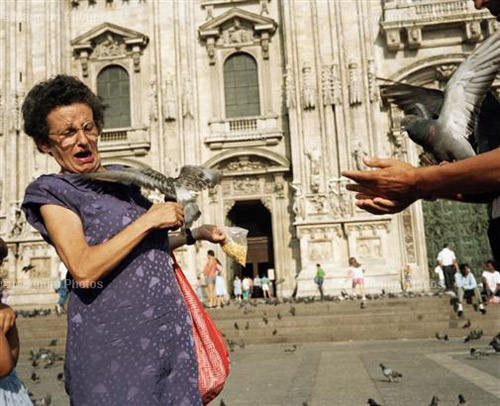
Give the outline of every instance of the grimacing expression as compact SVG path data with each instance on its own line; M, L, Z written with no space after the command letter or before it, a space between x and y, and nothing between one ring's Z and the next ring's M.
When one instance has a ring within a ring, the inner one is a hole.
M97 140L101 130L94 123L92 110L87 104L81 103L73 103L72 105L60 106L52 110L47 116L47 122L49 129L48 142L39 142L38 146L43 152L51 155L61 167L60 173L85 173L94 172L100 169L101 165L97 144Z
M474 4L476 9L478 9L487 8L493 16L497 17L497 21L498 19L500 22L500 0L474 0Z

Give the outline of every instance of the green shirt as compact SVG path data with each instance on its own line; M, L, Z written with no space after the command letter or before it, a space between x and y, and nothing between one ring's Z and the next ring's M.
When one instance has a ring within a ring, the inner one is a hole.
M317 270L316 277L320 278L324 278L325 274L325 272L322 268L318 268Z

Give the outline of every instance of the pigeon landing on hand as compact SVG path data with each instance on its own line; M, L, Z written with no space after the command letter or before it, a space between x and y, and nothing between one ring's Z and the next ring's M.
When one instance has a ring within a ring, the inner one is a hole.
M393 379L402 378L402 374L399 373L387 367L383 364L381 362L380 366L382 370L383 375L390 381L388 382L393 382Z
M123 168L119 170L111 170L86 174L82 175L84 178L109 182L114 182L143 187L150 189L156 189L165 196L165 201L178 202L184 206L184 222L186 228L190 228L194 222L202 215L196 202L197 195L203 190L213 187L221 182L221 175L219 172L200 166L187 165L182 167L177 178L167 177L161 173L151 168L140 169L130 168Z
M489 110L488 106L484 106L485 114L489 117L480 117L483 121L482 125L478 121L479 112L488 93L490 106L498 103L498 99L489 91L497 73L500 67L500 31L492 35L470 54L468 58L462 62L447 84L444 93L438 90L429 89L398 83L381 90L383 97L393 101L405 111L406 116L401 120L401 124L413 141L420 145L439 162L460 160L474 156L475 152L468 140L477 126L487 130L491 125L485 122L499 120L494 115L486 114ZM497 116L500 111L493 107Z

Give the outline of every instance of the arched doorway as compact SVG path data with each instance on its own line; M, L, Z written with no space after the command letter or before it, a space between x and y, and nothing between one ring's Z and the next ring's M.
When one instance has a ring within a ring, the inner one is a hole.
M227 215L227 222L232 225L244 228L249 230L248 237L248 252L245 268L232 261L228 268L231 267L233 278L237 275L241 278L248 277L253 278L257 276L261 277L265 275L271 280L275 280L274 269L274 263L272 225L271 215L268 209L264 206L260 200L253 200L249 201L237 201Z

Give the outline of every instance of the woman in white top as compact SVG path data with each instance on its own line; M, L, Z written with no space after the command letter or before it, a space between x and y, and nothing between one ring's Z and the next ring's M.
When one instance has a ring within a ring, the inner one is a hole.
M219 260L215 260L217 261L217 267L215 281L215 291L217 304L217 308L221 308L223 304L224 299L227 294L226 280L225 279L223 275L223 272L222 265Z
M349 260L349 274L352 279L352 296L356 298L356 286L360 286L360 289L363 301L365 300L364 281L364 274L365 270L363 266L352 256Z

